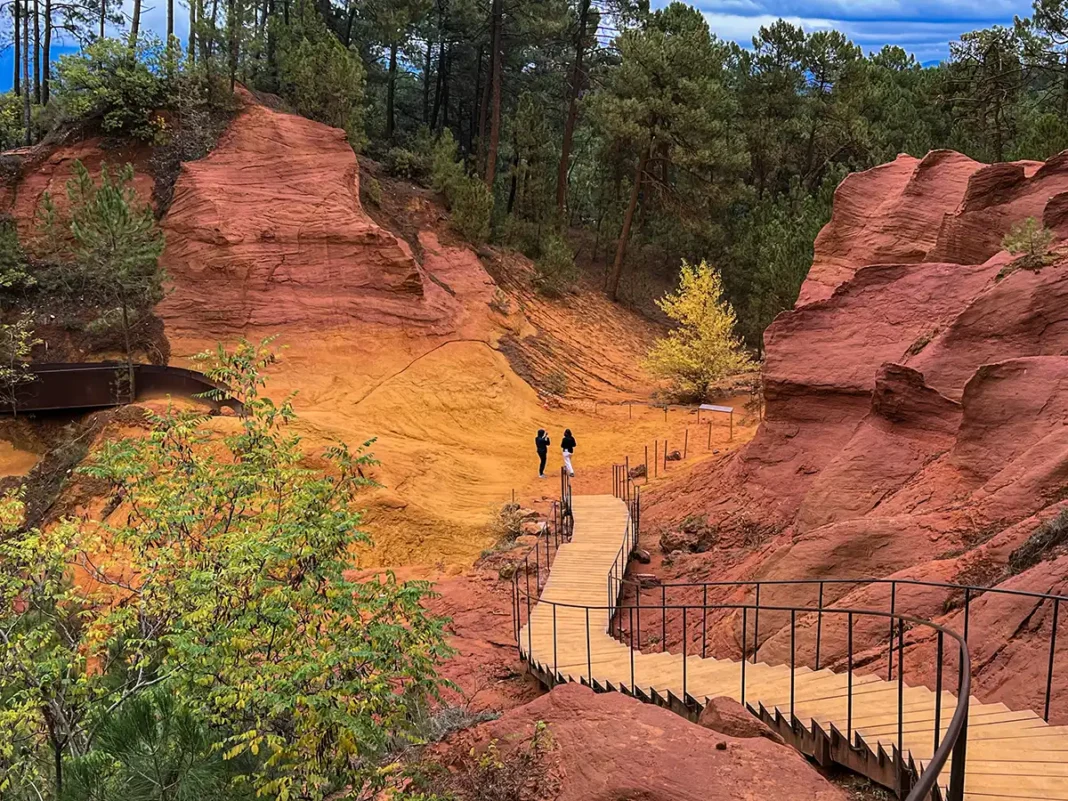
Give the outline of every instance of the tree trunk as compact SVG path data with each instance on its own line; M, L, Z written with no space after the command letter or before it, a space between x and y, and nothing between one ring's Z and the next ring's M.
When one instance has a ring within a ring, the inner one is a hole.
M612 270L609 281L608 293L611 300L616 301L623 263L625 256L632 223L639 196L641 183L648 157L653 145L652 139L643 150L640 156L622 229Z
M445 58L443 66L442 116L442 126L447 128L450 124L449 119L450 95L449 70L451 50L447 47L445 53Z
M22 85L24 105L23 109L25 134L24 144L29 147L32 143L32 130L30 70L30 29L28 7L24 3L22 12L23 30L22 57L23 61L23 78Z
M20 19L20 0L13 0L12 11L13 16L14 50L13 89L14 93L17 97L21 95L21 52Z
M33 82L34 102L39 105L41 104L42 93L41 84L41 71L40 52L41 48L40 27L39 21L40 17L40 11L39 0L33 0L33 72L34 78Z
M514 207L518 188L518 167L520 162L518 140L518 133L513 125L513 155L511 167L510 186L506 207L506 215L511 215Z
M209 55L214 55L217 32L217 22L218 0L212 0L212 10L210 20L210 33L208 46L209 50Z
M234 0L229 0L228 9L228 26L230 29L230 52L229 56L230 88L231 93L235 92L236 84L236 76L238 57L240 20L238 18L238 3Z
M138 38L140 23L142 0L134 0L132 17L131 18L131 26L129 38L129 45L131 49L135 49Z
M444 92L445 70L445 46L444 37L439 44L438 65L435 87L435 93L434 102L429 124L432 129L437 129L438 125L438 119ZM476 93L477 91L478 72L476 72Z
M106 10L106 0L99 0L100 6L98 38L102 40L105 36Z
M167 41L166 48L169 55L173 46L171 41L174 35L174 0L167 0Z
M432 49L433 44L429 37L427 38L424 62L424 68L422 94L422 120L425 125L429 126L430 103L430 88L433 56Z
M345 46L347 50L351 45L352 30L357 10L355 0L350 0L350 4L348 14L346 27ZM286 20L288 25L288 11Z
M492 81L492 106L490 114L490 128L485 173L485 183L492 194L495 179L499 144L500 127L502 68L502 59L501 44L503 19L502 0L493 0L492 7Z
M189 0L189 23L188 46L188 56L191 64L195 64L196 60L196 37L197 15L197 6L198 0Z
M52 22L51 18L52 8L52 0L45 0L44 7L44 29L43 52L42 97L42 104L48 104L50 96L50 56L52 32Z
M482 73L482 47L480 46L478 50L476 62L476 77L472 102L469 130L467 152L470 153L474 152L477 138L479 132L476 127L479 123Z
M558 166L556 202L558 220L563 220L566 201L570 153L578 110L578 99L581 87L585 41L591 0L582 0L578 37L576 41L575 58L569 90L569 104L563 136L560 162Z
M494 61L491 54L489 60L488 69L483 87L480 100L477 130L477 158L476 165L478 171L484 171L486 144L486 133L490 101L490 94Z
M395 113L394 109L397 68L397 44L394 42L390 44L387 86L386 111L386 128L385 133L387 141L392 141L395 129Z
M127 377L128 383L129 399L131 403L136 398L135 389L135 383L130 334L130 329L127 303L123 299L122 306L122 321L127 365L128 371Z

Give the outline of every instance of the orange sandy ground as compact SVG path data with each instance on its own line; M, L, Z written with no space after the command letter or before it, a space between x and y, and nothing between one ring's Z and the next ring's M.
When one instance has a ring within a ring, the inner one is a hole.
M575 493L611 491L611 465L629 455L632 465L643 459L646 444L653 459L654 441L668 439L670 450L681 449L689 427L688 464L709 456L707 422L698 427L690 410L671 409L666 420L661 408L583 402L547 409L532 388L513 371L506 358L486 341L466 340L431 346L424 340L384 336L354 338L349 332L298 337L280 335L274 346L281 349L282 362L273 368L267 392L276 399L295 390L299 429L311 452L339 439L354 447L374 437L372 452L381 463L374 475L381 486L368 499L368 526L376 547L360 558L360 567L426 565L451 573L468 566L494 541L486 526L496 510L513 496L525 503L556 498L559 484L551 478L538 480L534 437L538 428L548 429L553 442L546 471L558 476L561 460L558 446L564 427L571 428L577 440ZM744 420L744 398L736 398L734 441L729 443L726 416L718 415L713 428L713 448L736 447L752 436L756 420ZM669 464L668 473L682 471L685 465Z

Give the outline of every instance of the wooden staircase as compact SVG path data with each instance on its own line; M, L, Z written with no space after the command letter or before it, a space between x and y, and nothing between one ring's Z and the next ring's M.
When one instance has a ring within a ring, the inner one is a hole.
M930 689L863 673L835 673L830 670L715 659L677 653L641 653L608 634L615 599L611 598L607 576L619 560L629 523L627 504L612 496L575 496L571 503L574 519L572 541L561 544L537 599L519 598L519 650L535 675L548 686L564 681L581 682L599 690L618 690L670 708L693 719L709 699L725 695L743 703L794 746L821 764L838 763L906 796L935 753L935 719L940 720L939 743L944 738L959 700L951 693L942 691L940 701ZM964 798L973 801L1004 801L1026 799L1068 801L1068 727L1047 725L1038 714L969 698ZM953 766L948 762L940 773L933 795L947 797ZM897 759L899 741L904 758Z

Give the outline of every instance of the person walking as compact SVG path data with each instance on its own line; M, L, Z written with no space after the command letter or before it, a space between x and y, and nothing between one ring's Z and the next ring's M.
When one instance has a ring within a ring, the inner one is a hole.
M564 465L571 477L575 476L571 460L572 455L576 446L576 441L570 429L565 429L563 438L561 442L562 453Z
M545 478L544 472L546 464L547 454L548 448L551 443L546 431L543 429L539 429L536 436L535 442L540 461L539 470L539 478Z

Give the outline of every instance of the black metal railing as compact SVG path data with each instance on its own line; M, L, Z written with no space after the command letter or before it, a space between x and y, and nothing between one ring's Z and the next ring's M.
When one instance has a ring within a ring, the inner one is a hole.
M828 662L824 641L824 615L835 607L827 603L829 591L849 586L850 592L840 593L839 597L847 597L851 591L864 587L886 587L889 600L888 612L921 615L916 610L905 608L900 588L913 587L944 590L947 596L945 607L960 602L962 639L969 641L972 605L981 597L1008 597L1025 598L1050 607L1051 621L1045 669L1045 684L1042 694L1042 718L1048 722L1050 718L1055 672L1055 660L1062 603L1068 603L1068 596L1029 591L909 579L875 578L676 582L645 588L636 581L620 578L617 572L611 580L617 584L613 589L620 597L632 597L635 604L652 612L659 606L669 607L679 599L701 595L701 607L707 605L710 591L739 590L753 595L754 617L752 650L747 637L742 638L742 656L756 662L760 649L768 640L760 640L760 611L771 611L769 605L761 605L761 589L765 596L774 588L801 589L817 601L811 616L814 620L813 669L818 670ZM888 624L884 635L887 680L891 680L894 674L897 632L894 626ZM668 650L666 615L661 618L660 650ZM765 627L765 634L770 630L773 635L785 625L784 619L777 628ZM866 647L884 647L869 636Z
M819 652L824 614L846 618L847 644L843 666L846 679L846 737L851 747L861 747L854 716L855 622L859 617L885 621L897 648L897 732L891 753L899 795L913 801L940 797L939 776L952 755L953 761L948 784L948 801L962 801L963 797L971 674L966 637L924 618L907 615L895 608L889 611L824 606L824 584L849 583L846 579L818 582L769 582L777 585L817 583L819 605L760 605L760 582L711 582L700 584L660 585L658 603L643 602L643 587L625 578L627 567L640 536L640 489L633 485L628 464L613 466L613 495L626 503L629 510L622 541L607 576L607 604L603 607L582 606L541 599L542 575L539 566L544 559L546 577L559 544L570 540L573 530L570 485L562 471L559 523L553 526L561 533L538 540L528 556L522 584L518 571L513 580L514 626L521 659L532 660L555 681L569 679L560 672L557 632L558 609L580 610L585 623L586 672L579 678L594 686L590 613L606 613L608 633L627 646L630 653L629 693L642 698L648 697L636 680L634 654L641 651L641 614L660 613L661 649L667 651L667 622L670 612L681 623L679 684L683 707L693 710L701 705L691 696L687 666L690 642L700 639L702 657L707 656L709 611L741 615L740 699L747 704L747 671L750 618L754 627L753 663L759 648L759 612L789 615L790 668L789 717L791 728L802 725L795 717L799 617L816 615L816 650ZM910 753L906 761L904 707L905 672L904 651L910 635L915 644L920 630L930 631L938 644L934 685L933 753L922 773L917 770ZM943 694L945 690L946 637L956 642L956 679L953 687L959 700L943 734ZM552 656L533 654L534 621L532 610L539 603L551 607L551 616L542 623L551 627ZM708 601L708 587L756 588L756 603ZM673 587L701 587L702 603L669 603L668 590ZM664 688L648 687L652 699L673 695ZM529 555L534 557L534 595L530 587ZM624 590L630 588L634 599L625 603ZM699 638L692 635L698 620L701 630ZM526 649L519 640L525 626ZM973 594L965 589L965 605ZM891 662L889 681L895 679Z
M548 579L550 567L561 545L570 541L573 531L574 519L571 508L571 489L570 478L565 468L560 469L560 500L552 502L548 523L537 535L536 541L517 565L512 575L512 595L514 636L519 644L522 627L521 617L524 603L528 621L534 605L539 601L544 584ZM534 580L533 591L530 584L532 575ZM533 642L528 640L528 647Z

